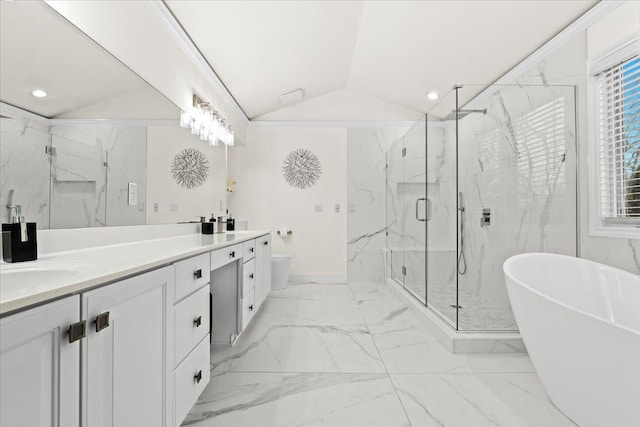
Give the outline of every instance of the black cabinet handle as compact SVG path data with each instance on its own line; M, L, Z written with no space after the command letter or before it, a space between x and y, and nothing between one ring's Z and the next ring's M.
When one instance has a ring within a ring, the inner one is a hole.
M200 370L194 375L194 379L196 383L200 383L202 379L202 370Z
M96 316L95 321L94 319L95 328L96 332L99 332L104 329L110 326L109 319L109 312L107 311Z
M268 241L264 241L263 243L265 246L269 244L269 242Z
M253 279L254 278L254 274L252 272L249 276L250 279Z
M194 324L196 328L201 326L202 320L202 316L199 316L194 319Z
M233 252L230 252L229 256L231 257L229 258L235 258L235 251L231 251Z
M253 311L253 304L249 306L249 310L252 311Z
M86 337L86 321L82 321L70 325L68 331L69 339L69 343L72 343Z
M254 248L252 247L250 247L249 250L249 252L253 253L254 252Z
M202 269L199 269L194 272L194 277L195 279L199 279L202 278Z

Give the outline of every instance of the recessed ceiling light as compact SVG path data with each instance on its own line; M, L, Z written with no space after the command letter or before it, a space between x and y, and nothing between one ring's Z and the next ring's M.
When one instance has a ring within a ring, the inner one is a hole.
M432 91L427 94L428 99L433 100L437 100L439 98L439 94L435 91Z
M39 98L42 98L47 96L48 94L44 90L38 89L36 89L31 92L32 96Z

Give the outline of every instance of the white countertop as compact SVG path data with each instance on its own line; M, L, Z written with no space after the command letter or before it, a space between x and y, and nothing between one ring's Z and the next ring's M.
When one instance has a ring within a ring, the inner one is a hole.
M80 293L89 289L190 257L256 238L268 234L268 231L238 231L212 235L193 234L164 238L61 252L43 254L35 261L10 264L6 263L0 264L0 316L52 300L66 296ZM19 269L27 269L37 273L41 270L46 276L46 281L36 274L24 280L17 286L3 286L1 278L6 274L20 274Z

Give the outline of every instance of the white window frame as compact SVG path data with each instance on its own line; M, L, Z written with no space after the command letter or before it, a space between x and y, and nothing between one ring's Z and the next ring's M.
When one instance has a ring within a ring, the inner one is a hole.
M599 117L598 74L627 60L640 55L640 40L636 34L634 36L616 45L597 57L587 62L588 96L588 166L587 172L589 180L589 229L590 235L599 236L629 238L640 238L640 225L619 223L606 223L601 216L600 180L600 148Z

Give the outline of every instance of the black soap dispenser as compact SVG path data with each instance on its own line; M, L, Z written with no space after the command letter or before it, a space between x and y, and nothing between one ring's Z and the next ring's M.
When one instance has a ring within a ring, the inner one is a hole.
M10 212L15 209L15 215L11 215L11 222L7 224L2 224L2 240L3 258L5 262L11 263L15 262L32 261L37 259L37 244L36 223L25 223L21 211L21 205L9 205Z

